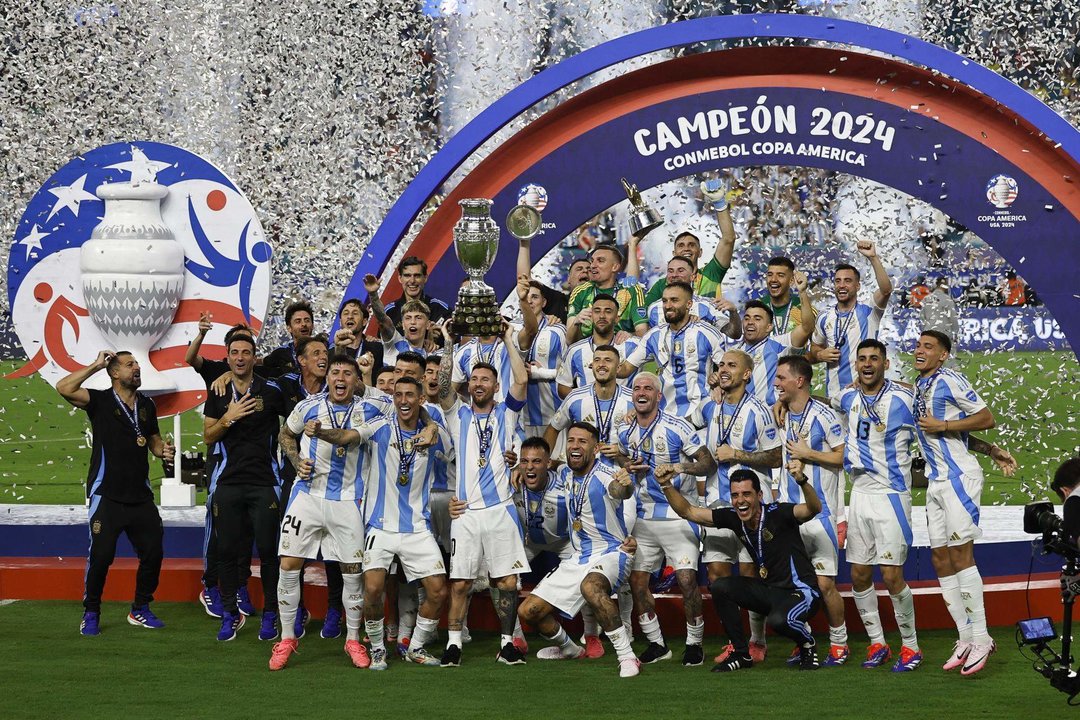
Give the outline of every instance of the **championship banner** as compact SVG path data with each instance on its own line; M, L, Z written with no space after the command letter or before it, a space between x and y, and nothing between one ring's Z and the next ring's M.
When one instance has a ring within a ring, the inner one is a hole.
M979 308L958 306L959 334L957 343L960 350L972 352L1023 351L1053 351L1069 349L1070 345L1059 324L1044 307L1010 306ZM907 353L911 351L923 328L920 310L915 308L900 308L892 311L891 322L882 322L880 340Z

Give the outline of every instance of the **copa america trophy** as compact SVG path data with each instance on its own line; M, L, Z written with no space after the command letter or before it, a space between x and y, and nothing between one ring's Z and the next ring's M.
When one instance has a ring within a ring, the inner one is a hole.
M453 228L454 245L458 260L469 278L459 290L452 323L453 332L461 336L498 336L501 332L501 319L499 307L494 289L483 281L497 254L500 229L491 216L492 200L483 198L470 198L459 201L463 214Z
M131 351L140 367L143 392L175 390L175 383L152 366L148 352L170 327L182 295L185 273L183 248L161 217L161 201L169 192L168 188L153 182L102 184L95 193L105 202L105 215L81 249L80 263L83 294L91 319L113 350Z
M623 177L621 183L632 205L631 213L629 219L629 225L632 234L640 239L657 227L663 224L664 220L655 209L645 204L636 186L630 183Z

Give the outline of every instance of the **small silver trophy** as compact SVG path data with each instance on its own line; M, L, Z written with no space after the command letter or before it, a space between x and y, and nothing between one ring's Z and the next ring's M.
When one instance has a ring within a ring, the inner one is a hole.
M629 183L626 179L622 177L621 182L632 206L629 222L631 233L640 239L654 229L663 224L664 220L655 209L645 204L636 186Z
M484 282L483 277L489 271L497 253L500 229L491 216L492 200L483 198L470 198L459 201L463 214L453 228L454 247L459 261L469 279L459 290L452 323L453 331L461 336L498 336L501 330L501 319L494 289Z
M521 204L514 207L507 215L506 220L507 230L520 241L529 241L542 230L542 217L540 211L528 204Z

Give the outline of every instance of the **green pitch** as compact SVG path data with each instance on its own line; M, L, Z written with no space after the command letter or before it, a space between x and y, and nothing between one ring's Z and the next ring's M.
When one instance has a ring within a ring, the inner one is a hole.
M6 691L0 694L0 718L216 717L257 718L300 716L320 717L559 718L698 717L783 718L812 717L1065 717L1065 702L1016 650L1010 629L994 630L999 650L982 673L967 679L939 669L952 647L955 632L939 631L919 633L925 664L913 673L893 674L886 668L862 670L854 656L865 652L863 637L853 636L851 665L808 673L788 668L781 662L791 648L786 641L771 638L770 655L764 665L732 675L710 674L711 658L721 648L718 638L706 637L707 666L687 669L679 665L683 644L673 640L674 659L645 667L637 678L619 679L612 649L601 659L559 662L535 660L534 653L544 644L533 634L527 667L507 667L494 662L498 637L480 632L465 649L463 665L456 669L424 668L393 659L387 672L352 669L342 649L343 639L325 640L318 636L319 623L314 620L286 670L273 674L266 668L272 644L256 640L257 625L249 623L231 643L216 642L217 621L207 617L195 603L154 605L167 627L156 632L126 625L127 606L112 602L103 607L102 635L91 639L76 635L82 607L76 602L20 602L0 607L5 652L0 653L0 676ZM429 646L441 653L446 635Z
M1047 481L1060 462L1080 449L1080 365L1070 352L1004 353L960 356L962 367L995 414L999 427L985 435L1011 451L1022 467L1014 478L1006 478L981 455L987 479L983 504L1020 503L1046 496ZM89 457L84 435L87 425L84 414L69 407L42 379L36 377L0 383L0 503L82 504ZM184 414L182 449L202 451L202 417L195 411ZM162 476L160 461L151 465L151 481L156 489ZM16 368L18 363L0 363L0 369L4 374ZM162 431L172 433L171 420L166 420ZM910 368L910 358L904 355L901 361Z

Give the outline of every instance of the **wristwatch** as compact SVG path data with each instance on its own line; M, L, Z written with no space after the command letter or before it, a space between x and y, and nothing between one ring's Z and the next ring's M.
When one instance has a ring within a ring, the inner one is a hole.
M231 427L233 425L233 421L231 420L223 420L223 426L227 428Z

